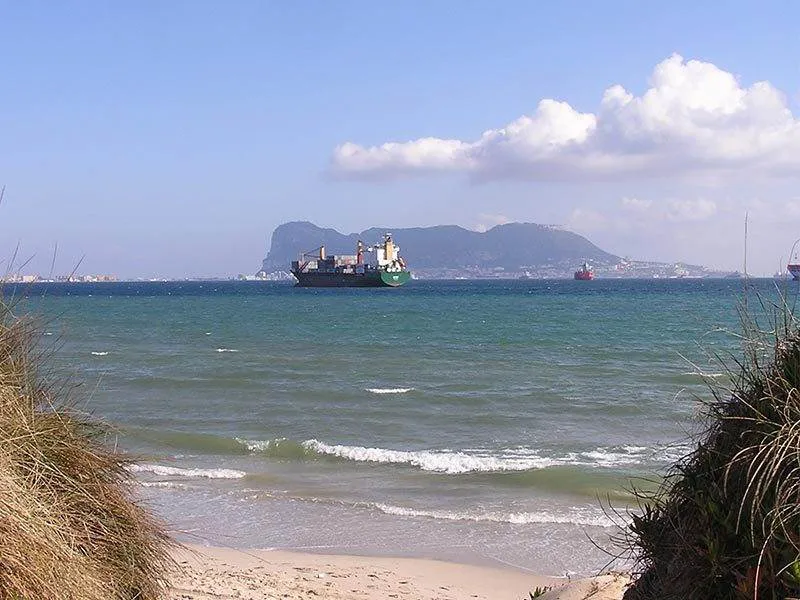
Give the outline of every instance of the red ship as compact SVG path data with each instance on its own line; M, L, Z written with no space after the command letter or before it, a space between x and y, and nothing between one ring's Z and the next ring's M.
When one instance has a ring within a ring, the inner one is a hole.
M574 274L574 280L594 280L594 272L592 268L588 263L584 263Z

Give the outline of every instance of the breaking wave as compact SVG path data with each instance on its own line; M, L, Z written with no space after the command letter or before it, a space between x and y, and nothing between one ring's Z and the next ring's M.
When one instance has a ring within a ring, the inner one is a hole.
M523 446L499 448L431 449L395 449L355 445L333 444L316 439L309 439L301 442L286 438L278 438L265 440L223 437L206 434L179 432L149 432L137 432L136 436L178 450L187 449L193 453L229 455L256 454L270 459L289 461L338 460L359 463L408 466L422 471L452 475L476 473L520 473L558 467L590 469L599 472L642 467L649 469L672 463L689 453L693 447L687 444L645 446L625 445L599 447L585 450L565 451L532 448ZM173 469L176 467L159 467L163 469Z
M307 449L319 454L333 456L352 461L391 464L406 464L427 471L453 474L526 471L558 466L574 466L596 468L613 468L644 464L648 462L666 462L686 454L686 447L669 446L657 450L639 446L623 446L597 449L581 452L570 452L559 455L543 455L538 450L522 447L499 450L471 449L457 451L445 450L426 450L412 451L328 444L312 439L301 444Z
M150 473L161 476L174 476L192 478L221 479L237 479L245 477L246 473L242 471L230 469L210 469L188 468L182 468L150 464L134 464L129 466L129 470L134 473Z
M244 447L248 452L262 454L271 458L295 460L302 460L316 457L315 453L303 443L299 443L285 438L280 438L272 440L249 440L236 438L236 441Z
M516 524L571 524L604 527L612 527L616 524L608 517L602 514L593 514L585 509L574 508L571 514L557 514L546 511L532 512L500 512L474 513L463 511L422 510L378 503L373 506L385 514L403 516L428 518L440 520L461 521L490 522Z
M505 471L522 471L548 467L559 463L551 459L534 455L506 456L494 456L487 453L468 453L463 451L429 450L415 451L393 450L355 446L332 445L313 439L302 443L304 447L319 454L333 456L359 462L368 462L390 464L406 464L420 468L421 470L455 474L474 472Z
M179 483L170 481L153 481L151 482L138 482L142 487L149 488L155 488L178 489L183 489L187 487L183 484Z
M239 351L236 349L222 348L218 348L217 347L216 352L221 353L235 353Z
M96 356L105 356L109 354L109 352L105 351L93 351L92 350L91 355Z
M697 376L707 378L718 378L727 376L725 373L715 373L696 371L688 371L681 374L686 375Z
M415 388L412 387L408 388L366 388L366 391L375 394L402 394L407 393L414 390Z

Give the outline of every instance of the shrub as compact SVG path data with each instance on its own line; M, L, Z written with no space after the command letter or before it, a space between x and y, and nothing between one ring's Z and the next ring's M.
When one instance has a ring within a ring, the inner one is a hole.
M745 355L730 372L732 383L729 388L713 388L712 400L705 405L706 424L694 451L674 466L657 492L641 495L640 514L633 516L627 539L637 558L635 584L626 591L625 600L707 600L782 599L800 595L800 401L800 333L787 308L770 309L770 333L760 333L754 322L745 318Z

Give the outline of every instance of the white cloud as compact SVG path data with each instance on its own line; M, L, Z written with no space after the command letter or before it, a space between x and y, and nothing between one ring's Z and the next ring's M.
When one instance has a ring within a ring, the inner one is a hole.
M637 198L623 197L621 201L622 207L630 211L637 212L647 212L652 205L652 200L645 200Z
M668 209L667 214L669 219L676 222L697 221L705 221L717 213L717 206L715 202L708 199L701 198L694 200L673 200L668 203Z
M588 207L577 207L572 210L567 219L568 228L584 233L600 231L622 233L633 231L647 232L647 235L666 234L668 227L691 223L700 223L709 220L718 213L717 202L706 198L684 199L670 199L656 203L649 199L623 197L616 206L611 206L602 211Z
M480 214L478 217L480 221L474 228L477 232L484 232L497 225L503 225L512 222L512 219L500 214Z
M442 171L450 169L457 169L461 157L467 144L456 140L443 140L435 138L422 138L414 141L403 143L386 143L376 147L366 148L347 142L336 148L334 160L339 170L368 175L390 169L398 174L416 171Z
M800 199L775 197L768 201L755 197L745 198L731 197L712 201L707 198L672 199L654 198L648 208L640 212L632 212L624 201L609 202L593 208L582 207L573 209L566 223L569 229L588 236L591 241L607 251L639 260L655 260L665 262L681 261L729 270L743 270L743 261L746 248L748 273L761 276L768 275L784 268L793 244L798 236L798 216L800 212ZM748 214L748 231L745 245L745 218ZM765 210L753 210L758 206L764 204Z
M523 116L501 128L485 131L475 142L429 137L402 143L391 142L367 148L348 141L334 150L331 168L339 176L359 178L379 177L387 178L426 173L460 172L482 179L523 179L549 181L624 179L697 173L744 172L766 175L796 175L800 166L800 121L794 117L783 94L766 81L743 87L734 75L710 63L674 55L657 65L649 79L650 88L638 97L616 84L604 92L597 113L581 113L565 102L542 99L532 115Z
M566 228L583 234L605 231L616 231L624 222L612 217L607 216L599 211L589 208L583 207L579 207L572 210L567 219L566 224Z

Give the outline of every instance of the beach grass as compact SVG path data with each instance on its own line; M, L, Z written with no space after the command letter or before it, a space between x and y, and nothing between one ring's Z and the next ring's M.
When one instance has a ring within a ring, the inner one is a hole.
M15 316L9 303L0 301L0 598L17 600L60 599L148 600L163 597L167 584L171 543L162 525L132 498L132 481L128 471L129 458L112 447L110 429L75 408L71 387L46 377L38 330L33 319Z
M704 404L705 424L693 452L675 464L657 491L641 494L640 511L633 516L626 540L636 559L635 582L625 593L624 600L773 600L800 597L800 331L786 303L770 306L762 301L758 310L768 322L763 329L747 312L743 313L744 356L730 368L731 385L711 388L711 399Z

